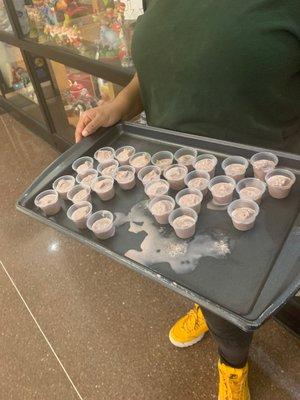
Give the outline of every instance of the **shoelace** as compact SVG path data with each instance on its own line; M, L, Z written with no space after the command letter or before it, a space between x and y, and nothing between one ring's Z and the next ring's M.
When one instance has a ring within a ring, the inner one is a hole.
M195 306L195 308L189 311L184 322L184 329L188 332L190 332L194 330L199 326L198 319L198 310Z
M239 379L228 376L223 373L221 374L224 385L226 389L226 400L242 400L242 396L245 389L246 379L245 381L244 373Z

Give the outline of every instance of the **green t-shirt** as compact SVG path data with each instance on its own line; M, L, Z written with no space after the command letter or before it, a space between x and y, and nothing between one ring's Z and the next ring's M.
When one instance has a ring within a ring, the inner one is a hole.
M143 16L138 19L135 30L132 47L133 60L139 77L142 97L148 121L150 125L228 140L263 145L275 144L284 148L284 142L300 141L300 0L153 0Z

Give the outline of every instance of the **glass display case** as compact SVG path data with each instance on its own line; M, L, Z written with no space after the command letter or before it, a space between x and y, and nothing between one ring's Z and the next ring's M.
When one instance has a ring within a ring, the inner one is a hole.
M48 44L61 47L70 52L78 54L94 60L98 60L103 62L120 64L124 67L131 67L132 63L130 50L133 30L136 18L143 12L142 0L49 0L31 0L25 2L28 19L28 32L27 37L32 40L41 44Z
M45 121L43 117L36 93L29 74L23 57L19 48L0 42L0 82L2 95L5 99L12 107L17 109L28 117L30 117L40 124L45 126Z

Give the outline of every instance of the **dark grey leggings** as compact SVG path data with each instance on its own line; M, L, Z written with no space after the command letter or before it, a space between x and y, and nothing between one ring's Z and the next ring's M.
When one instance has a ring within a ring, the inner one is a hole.
M231 323L207 310L202 309L204 315L210 332L217 344L221 361L227 365L236 368L243 368L247 362L250 347L253 335L253 332L248 333L243 331Z

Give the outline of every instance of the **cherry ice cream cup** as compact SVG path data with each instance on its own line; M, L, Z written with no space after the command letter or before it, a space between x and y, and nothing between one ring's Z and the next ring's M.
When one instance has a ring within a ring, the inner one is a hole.
M256 178L246 178L244 179L243 179L237 183L236 190L239 195L240 199L245 200L250 200L254 201L258 204L260 204L262 197L264 194L266 190L266 184L260 180Z
M84 201L90 201L90 195L91 191L90 187L80 185L80 184L76 185L67 193L67 199L75 204Z
M210 180L210 176L208 172L204 171L198 171L194 170L194 171L189 172L185 178L185 185L190 189L194 189L199 190L202 192L203 196L205 196L208 190L208 185Z
M175 200L179 207L184 208L190 208L197 212L197 214L199 214L201 209L201 203L203 199L203 195L201 191L195 189L191 189L187 188L188 189L184 189L177 193Z
M250 230L254 226L256 218L259 213L259 207L257 203L251 200L243 200L239 199L232 202L228 207L227 211L232 220L233 224L235 228L241 231L245 231Z
M135 169L137 173L143 168L149 165L151 161L151 156L149 153L145 152L138 152L131 156L129 160L129 165L130 165L135 168Z
M102 201L108 201L112 199L115 195L114 183L114 179L110 177L106 176L101 176L96 178L93 182L91 186L91 188L99 197Z
M217 158L214 155L210 154L200 154L196 159L193 166L195 170L200 171L205 171L209 173L211 179L212 178L213 178L215 173L215 169L218 162Z
M130 146L125 146L118 148L115 152L115 157L118 161L121 166L124 165L128 165L129 163L129 159L134 155L136 151L134 147Z
M58 194L59 194L61 198L66 199L68 191L72 189L75 185L75 178L71 175L67 175L59 177L55 180L52 186L54 190L56 190Z
M98 171L94 169L88 169L90 170L86 170L84 174L80 175L77 175L76 180L77 183L83 185L81 186L91 187L92 182L96 179L98 175Z
M186 239L190 238L195 235L196 228L196 224L198 219L198 215L193 209L187 208L178 208L173 210L169 217L169 223L173 228L177 236L182 239Z
M176 190L180 190L184 188L185 184L184 180L188 173L188 169L187 167L183 165L173 164L164 170L164 175L165 179L169 182L170 186L171 189Z
M130 190L134 188L136 184L135 169L135 168L129 165L119 166L114 176L114 178L117 182L122 190Z
M285 198L289 195L290 191L296 180L296 176L290 171L286 169L275 169L266 174L265 178L270 196L277 199L281 199Z
M232 201L233 197L233 193L236 185L236 183L234 179L224 175L214 177L209 183L208 187L212 194L213 198L213 202L217 205L223 206L228 204Z
M152 156L151 161L152 164L158 166L163 171L168 167L173 164L173 160L174 158L173 154L169 151L159 151Z
M196 159L197 155L197 150L192 148L181 148L175 152L174 157L178 165L183 165L187 167L190 172L193 168L193 165Z
M226 176L228 176L232 178L237 182L244 178L245 178L245 174L249 164L248 160L246 158L238 156L231 156L227 158L222 162L222 168L224 171Z
M97 168L98 173L102 176L106 176L113 177L119 166L119 162L116 160L111 160L104 164L99 164Z
M87 225L88 229L92 231L96 237L102 240L104 240L113 237L115 234L115 228L113 215L110 211L104 210L100 210L90 215L87 221Z
M60 211L61 207L58 194L55 190L45 190L37 195L34 201L34 203L37 207L41 209L46 216L51 216L56 214Z
M161 169L158 167L154 165L150 165L141 169L138 173L138 179L142 182L144 186L148 183L152 181L159 180L161 175Z
M79 203L74 204L68 209L67 213L67 217L74 222L77 227L77 228L82 229L86 228L86 224L88 219L92 212L92 205L90 202L84 201Z
M86 172L86 170L93 169L94 161L92 157L91 157L85 156L87 157L82 157L75 160L72 165L72 169L80 176Z
M278 157L274 154L270 152L260 152L253 155L250 160L250 164L252 165L255 178L259 179L263 181L265 180L265 177L267 173L273 170L277 166L278 162Z
M163 196L158 196L154 198L149 202L148 207L148 208L150 212L154 217L158 223L164 225L168 224L168 219L170 214L173 210L175 207L175 203L174 199L170 196L166 195L161 195Z
M167 195L169 191L170 187L169 183L166 181L162 179L157 179L159 180L151 181L145 185L145 192L147 196L151 199L155 198L155 197L163 195Z
M98 163L102 165L106 165L107 163L115 158L115 150L111 147L104 147L99 149L95 152L94 157L98 162Z

